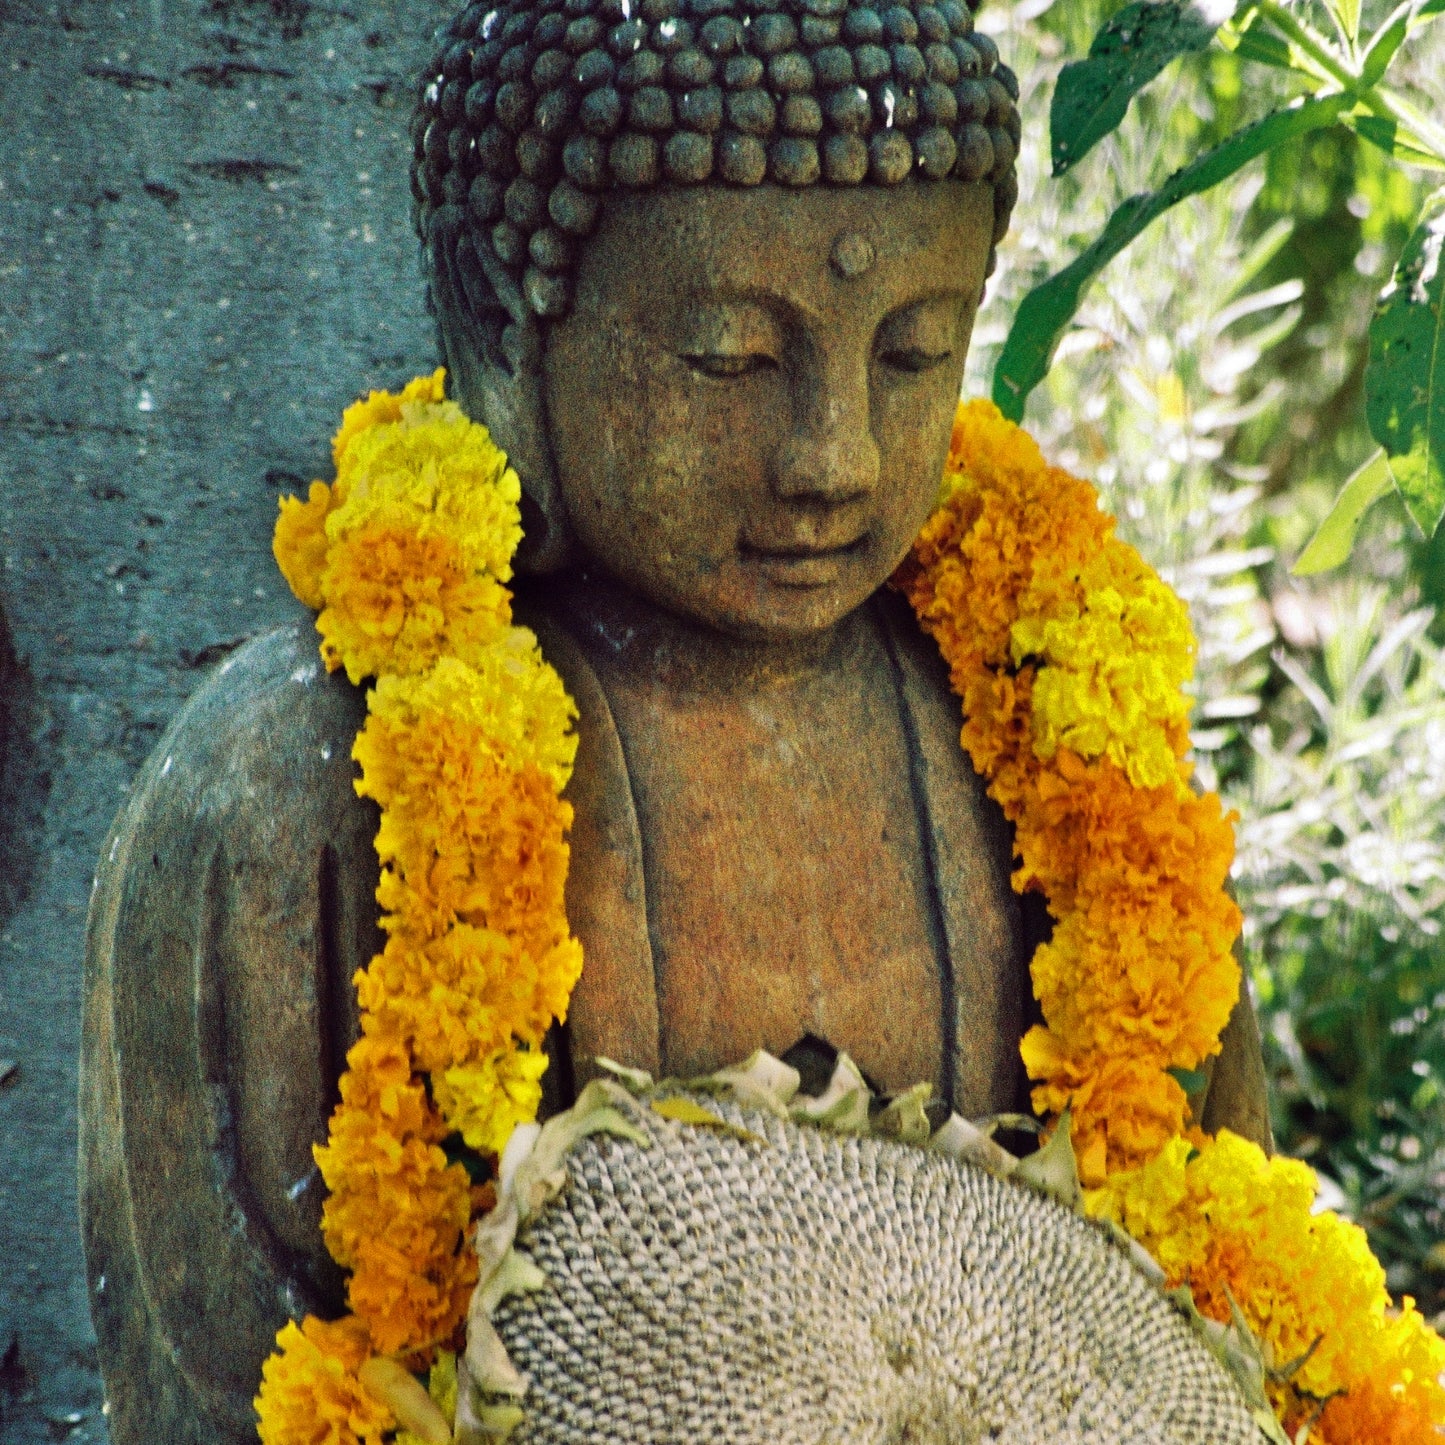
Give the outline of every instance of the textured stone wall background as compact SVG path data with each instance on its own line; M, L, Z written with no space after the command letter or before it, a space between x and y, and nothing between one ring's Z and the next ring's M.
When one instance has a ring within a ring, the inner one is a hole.
M106 1438L75 1206L76 1072L84 920L95 858L132 777L182 700L237 642L297 614L268 555L276 495L323 473L338 410L362 388L392 384L435 363L408 222L406 134L414 77L449 6L436 0L125 0L113 4L0 0L0 641L0 1062L0 1251L0 1439L7 1445Z

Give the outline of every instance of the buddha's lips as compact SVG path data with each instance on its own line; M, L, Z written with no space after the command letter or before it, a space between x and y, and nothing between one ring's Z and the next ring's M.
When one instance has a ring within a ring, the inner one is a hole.
M768 546L760 546L744 540L739 543L739 551L744 560L753 564L771 581L779 585L802 588L818 588L832 585L837 581L845 563L866 546L869 535L865 532L844 543L829 546L797 542Z

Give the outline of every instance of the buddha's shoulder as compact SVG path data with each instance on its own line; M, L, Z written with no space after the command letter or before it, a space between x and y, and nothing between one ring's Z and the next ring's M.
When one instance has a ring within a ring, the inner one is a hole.
M339 674L329 674L321 663L313 629L299 624L276 629L245 643L221 663L183 705L158 751L166 776L180 768L185 781L192 764L217 766L187 780L198 789L246 788L297 768L310 772L309 763L325 764L348 759L352 740L365 715L365 694Z
M365 716L365 694L339 674L328 674L320 661L312 628L297 624L277 629L251 640L228 656L185 702L137 780L120 827L182 827L187 834L220 826L230 829L244 817L263 833L304 824L309 832L340 808L354 807L352 744Z
M134 783L128 805L117 820L117 832L127 838L159 832L178 841L223 835L230 850L264 853L289 835L295 844L332 835L341 827L372 817L372 805L356 796L352 747L366 716L366 691L321 664L313 627L300 622L259 635L226 657L185 702ZM535 630L547 659L555 665L578 703L586 730L607 736L612 732L610 714L591 667L565 625L544 608L533 605L517 619Z

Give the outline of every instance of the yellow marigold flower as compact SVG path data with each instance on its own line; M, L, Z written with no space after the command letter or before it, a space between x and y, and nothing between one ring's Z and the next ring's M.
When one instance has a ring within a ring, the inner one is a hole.
M309 1315L299 1326L289 1321L277 1335L277 1349L264 1364L259 1392L254 1402L262 1445L380 1445L396 1423L390 1410L364 1390L355 1374L371 1353L366 1325L352 1316L331 1324Z
M453 1067L433 1076L433 1089L438 1105L450 1126L462 1135L468 1146L484 1154L500 1155L516 1125L535 1119L541 1100L541 1079L548 1065L547 1056L538 1050L507 1049L479 1062Z
M320 587L326 604L317 623L328 668L344 667L353 682L386 672L419 673L448 653L469 662L509 625L511 560L520 539L520 482L483 427L469 421L454 403L405 405L399 421L373 425L348 440L339 477L346 487L345 499L326 518L328 553Z
M413 1072L406 1050L395 1042L364 1037L350 1050L326 1144L313 1150L330 1195L323 1207L322 1231L333 1259L353 1273L348 1283L348 1304L368 1327L374 1353L399 1354L424 1351L450 1338L463 1318L478 1266L465 1237L470 1217L470 1181L461 1165L449 1165L439 1143L447 1131Z
M1082 607L1067 607L1054 614L1024 615L1011 628L1011 643L1016 666L1028 655L1040 659L1034 690L1034 731L1039 757L1049 759L1064 745L1085 758L1108 756L1138 787L1159 787L1177 779L1178 763L1170 735L1163 725L1187 720L1191 705L1180 689L1193 673L1194 641L1185 607L1156 577L1141 577L1126 590L1112 585L1086 589Z
M395 739L403 729L419 735L417 746L426 746L421 737L441 725L468 730L476 743L515 770L537 767L559 794L569 781L579 739L572 730L578 711L555 670L543 660L534 634L529 629L513 626L467 663L452 657L443 658L423 676L381 678L369 698L369 716L382 722ZM383 807L390 806L388 799L372 793ZM369 746L358 744L358 761Z
M537 956L525 955L517 944L495 931L458 922L438 938L424 941L393 931L385 947L356 981L369 1035L399 1040L408 1049L418 1069L435 1075L448 1067L476 1063L511 1045L514 1036L539 1049L553 1020L565 1020L567 1003L581 969L581 947L566 931L566 917L557 919L557 939Z
M328 545L325 530L326 519L337 502L333 489L324 482L313 481L306 501L288 495L279 498L279 513L273 536L273 555L284 578L296 596L308 607L319 610L325 603L321 579L326 564Z
M367 397L348 406L343 413L342 425L332 439L333 465L339 473L342 469L350 443L361 433L376 426L399 421L407 405L441 403L444 399L445 368L437 368L432 374L415 378L398 394L385 391L371 391Z
M490 437L486 427L469 419L454 402L407 405L398 421L361 432L349 443L340 476L347 488L343 504L351 510L328 520L328 536L334 544L349 528L361 525L377 512L405 515L424 532L440 531L458 537L478 566L504 581L511 577L511 562L520 538L520 481Z
M1314 1401L1345 1392L1327 1411L1318 1428L1329 1445L1365 1445L1365 1441L1427 1441L1445 1420L1445 1393L1438 1381L1445 1364L1445 1344L1424 1323L1407 1300L1403 1313L1391 1315L1384 1277L1361 1229L1328 1212L1314 1213L1315 1179L1308 1167L1292 1159L1268 1159L1257 1146L1223 1130L1215 1139L1173 1140L1149 1165L1112 1177L1084 1197L1089 1214L1114 1219L1149 1250L1175 1285L1187 1282L1202 1314L1226 1322L1235 1300L1276 1366L1304 1359L1290 1379L1271 1386L1277 1409L1291 1432L1311 1416Z

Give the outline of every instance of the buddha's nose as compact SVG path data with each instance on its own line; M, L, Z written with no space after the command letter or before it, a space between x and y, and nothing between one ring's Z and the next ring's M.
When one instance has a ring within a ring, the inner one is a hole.
M808 500L836 504L858 499L875 491L880 477L880 453L873 435L867 366L834 365L797 379L794 394L794 425L775 457L773 487L778 497L795 501Z

